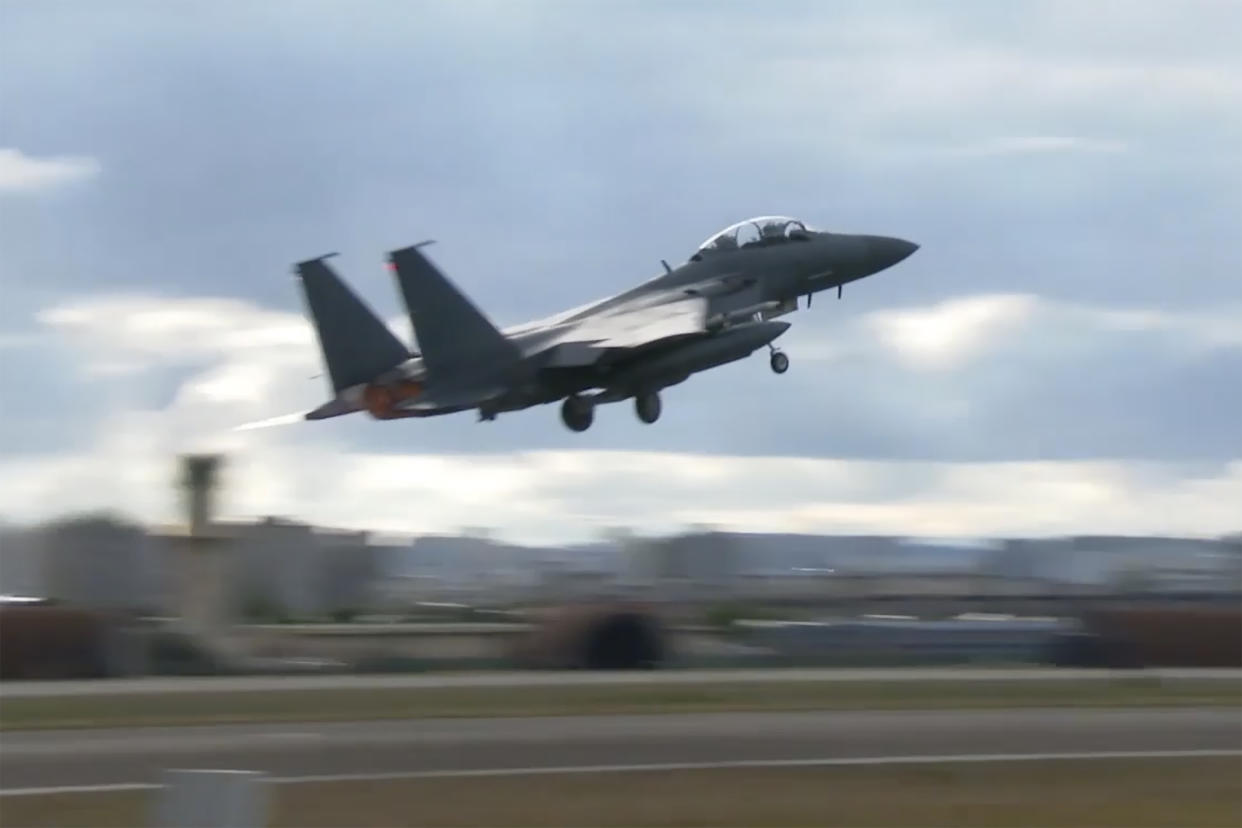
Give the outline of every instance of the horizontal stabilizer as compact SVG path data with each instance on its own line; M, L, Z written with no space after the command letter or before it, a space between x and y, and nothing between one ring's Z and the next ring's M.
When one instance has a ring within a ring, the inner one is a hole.
M339 397L323 404L305 414L305 420L318 420L332 418L362 410L362 406L357 403L348 401Z
M321 257L299 263L296 267L311 320L314 324L334 393L338 394L344 389L369 382L410 358L409 350L362 301L327 265Z

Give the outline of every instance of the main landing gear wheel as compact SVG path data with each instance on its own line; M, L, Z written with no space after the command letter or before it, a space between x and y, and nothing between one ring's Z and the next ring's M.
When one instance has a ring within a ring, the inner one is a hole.
M638 417L643 423L650 424L654 423L658 420L662 409L660 395L656 392L648 392L635 396L635 410Z
M770 357L770 366L772 371L778 374L783 374L789 369L789 359L786 354L780 351L773 351Z
M561 416L564 423L571 431L582 432L588 429L593 422L594 406L591 402L578 396L571 396L566 398L561 407Z

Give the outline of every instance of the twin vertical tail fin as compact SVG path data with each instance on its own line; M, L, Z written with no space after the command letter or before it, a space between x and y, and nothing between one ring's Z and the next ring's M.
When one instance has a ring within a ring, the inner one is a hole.
M338 394L345 389L369 382L411 358L408 349L363 302L325 263L326 256L297 263L296 268L309 314L314 325L334 394Z
M414 246L391 252L390 261L410 316L428 380L428 390L419 400L438 409L475 407L506 392L521 360L520 351ZM331 254L296 264L306 308L315 330L335 398L312 411L261 421L240 428L255 428L302 420L335 417L358 410L360 404L342 392L375 381L415 356L324 262Z
M498 330L419 250L421 244L390 252L389 259L409 314L418 348L431 383L460 389L479 388L502 382L520 360L520 350Z

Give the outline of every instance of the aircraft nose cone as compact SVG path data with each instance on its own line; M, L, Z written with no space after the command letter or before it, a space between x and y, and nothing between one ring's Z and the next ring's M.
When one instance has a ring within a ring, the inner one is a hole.
M900 238L877 236L868 236L867 243L870 264L874 272L891 267L907 258L920 248L918 244Z

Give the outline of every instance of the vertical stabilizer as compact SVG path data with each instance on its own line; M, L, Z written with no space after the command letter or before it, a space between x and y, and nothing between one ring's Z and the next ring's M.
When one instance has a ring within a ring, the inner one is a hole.
M369 382L410 358L408 349L337 275L324 262L326 256L298 263L296 267L308 311L315 328L334 393L339 394L343 389Z
M507 374L520 359L519 351L421 252L417 245L394 251L388 255L404 301L407 307L422 360L432 381L465 387L497 380Z

